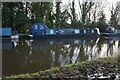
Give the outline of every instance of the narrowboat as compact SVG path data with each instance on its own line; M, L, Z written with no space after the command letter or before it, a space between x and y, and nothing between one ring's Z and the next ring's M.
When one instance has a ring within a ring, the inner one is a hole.
M104 36L102 37L120 37L120 31L115 29L116 28L110 27L106 28L106 29L105 33L100 34Z
M0 28L0 38L3 39L18 39L20 37L17 35L13 35L12 32L12 28L7 27L5 28Z
M49 29L45 24L41 23L35 23L37 24L33 24L32 27L31 34L34 40L34 38L92 38L99 37L100 36L100 32L98 28L90 29L83 29L85 28L77 29L64 29L66 28L62 29L59 28Z
M3 38L10 38L12 34L12 29L10 28L0 28L0 36Z

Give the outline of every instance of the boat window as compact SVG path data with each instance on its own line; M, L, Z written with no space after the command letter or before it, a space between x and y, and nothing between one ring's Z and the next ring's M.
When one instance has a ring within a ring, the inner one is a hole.
M84 30L80 30L80 33L84 33Z
M86 30L86 33L91 33L91 30Z
M84 33L86 33L86 30L84 30Z
M92 30L92 33L94 33L94 30Z
M80 33L79 30L75 30L75 33L78 34Z
M44 29L44 26L43 25L39 25L39 29Z
M38 29L38 25L35 25L35 29Z
M54 33L53 30L50 30L50 34L53 34Z

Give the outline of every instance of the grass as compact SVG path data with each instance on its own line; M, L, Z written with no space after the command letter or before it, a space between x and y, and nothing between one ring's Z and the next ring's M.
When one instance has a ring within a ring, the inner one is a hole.
M55 67L48 70L38 72L30 74L26 74L14 75L6 77L3 77L3 80L7 80L7 79L11 80L15 80L20 78L25 79L26 79L29 78L27 79L33 78L31 79L35 78L34 79L38 78L36 79L41 78L51 78L49 79L54 78L79 78L85 80L89 77L87 76L93 74L98 73L109 74L111 73L120 74L120 70L119 72L118 68L120 65L120 55L115 55L115 56L103 58L96 59L94 60L81 62L76 64L72 64L66 65L62 67Z

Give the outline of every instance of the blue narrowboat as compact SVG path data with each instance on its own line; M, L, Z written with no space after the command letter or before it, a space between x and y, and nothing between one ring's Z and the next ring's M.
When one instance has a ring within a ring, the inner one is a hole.
M82 37L86 38L86 37L88 38L93 37L91 38L98 37L100 36L100 32L98 28L90 29L83 29L85 28L77 29L61 29L59 28L49 29L45 24L41 23L37 23L32 25L32 29L31 33L33 36L33 38L84 38Z
M0 37L5 38L10 38L12 35L12 29L10 28L0 28Z
M17 38L18 40L19 36L17 35L13 35L12 32L12 28L8 28L10 27L6 28L0 28L0 38L5 39L16 39Z
M105 33L103 33L101 34L105 37L110 37L108 38L113 37L120 37L120 31L115 29L116 28L110 27L106 28L106 29Z

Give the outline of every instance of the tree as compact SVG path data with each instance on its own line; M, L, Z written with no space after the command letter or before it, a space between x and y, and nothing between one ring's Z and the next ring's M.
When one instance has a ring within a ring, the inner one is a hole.
M6 27L11 27L13 29L13 33L17 30L22 30L25 28L23 27L26 23L27 25L30 19L27 17L27 14L23 6L24 6L22 2L6 2L4 3L3 1L3 6L2 11L3 9L2 16L2 23L3 25L1 26ZM23 31L18 31L21 32Z
M85 22L87 18L86 18L88 13L89 13L91 9L94 4L94 2L85 2L81 4L80 2L79 4L81 11L81 20L84 24Z
M72 21L76 21L76 17L75 8L75 1L73 0L72 3L71 14L72 12Z
M53 3L51 2L46 2L45 5L45 13L44 22L47 26L51 28L51 27L55 26L53 24L53 21L54 17L52 13Z
M43 22L43 16L44 18L43 12L43 8L42 10L43 4L42 2L34 2L32 3L31 4L31 19L32 23L37 22Z
M25 28L26 29L24 26L27 24L30 24L31 23L29 18L26 16L27 15L22 12L18 12L15 18L15 24L17 27L16 26L17 31L22 32L26 32ZM26 30L31 30L29 28Z
M54 17L52 13L53 3L51 2L33 2L31 5L31 15L32 13L31 18L32 23L44 23L48 25L48 27L53 27L53 21Z
M104 10L105 4L104 2L95 2L95 3L91 11L90 10L91 16L91 20L95 22L97 22L99 18L100 15L101 17L101 12Z
M59 29L60 25L60 14L61 12L60 7L60 3L62 2L56 2L56 8L55 21L55 27L58 27Z
M120 22L120 14L119 16L120 12L120 0L115 7L115 9L112 4L111 14L111 17L109 23L112 27L118 28L118 26Z
M106 18L104 12L102 11L97 23L97 26L100 30L100 32L105 32L105 30L107 26L106 22Z
M12 29L14 25L15 11L15 7L19 5L13 2L3 2L2 15L2 26L5 27L12 27Z
M70 26L68 23L68 21L70 18L69 19L70 15L67 9L65 9L62 13L61 11L60 22L60 26L61 24L60 28L65 28L65 27L69 28Z

